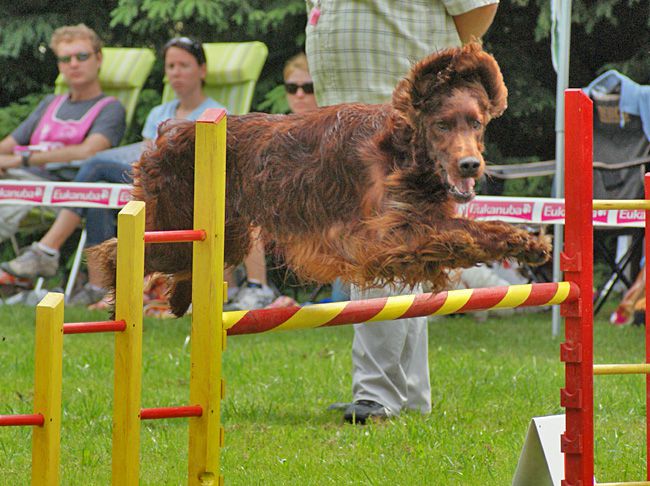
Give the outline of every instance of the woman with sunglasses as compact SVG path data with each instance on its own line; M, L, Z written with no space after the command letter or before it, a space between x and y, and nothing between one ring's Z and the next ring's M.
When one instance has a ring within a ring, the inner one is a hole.
M172 118L197 119L207 108L224 108L221 104L205 95L203 86L207 72L205 55L200 43L185 36L168 41L163 48L165 74L176 95L176 99L153 108L149 114L142 131L143 142L129 145L101 152L84 163L75 178L75 182L96 182L131 183L131 166L139 157L142 152L156 136L158 124ZM3 270L16 277L32 279L40 276L49 277L56 275L59 263L59 249L78 226L84 217L86 218L87 239L86 246L94 246L116 235L114 210L83 208L69 208L61 211L50 229L39 242L35 242L15 259L0 264ZM101 300L106 291L101 287L102 275L90 258L88 264L88 282L79 293L72 297L70 304L88 305Z
M259 228L251 229L253 244L244 262L244 267L246 274L246 280L240 288L236 278L233 274L232 269L227 269L225 277L228 283L228 301L223 309L230 311L258 309L269 306L274 307L280 307L295 304L294 300L285 296L280 296L274 302L275 294L268 285L267 276L266 259L264 249L264 243L259 236ZM300 114L317 108L312 81L309 71L306 57L304 53L299 53L288 60L284 66L283 77L287 101L291 112Z
M303 113L317 108L313 82L308 67L306 55L303 53L299 53L288 60L285 65L283 73L286 96L291 113Z

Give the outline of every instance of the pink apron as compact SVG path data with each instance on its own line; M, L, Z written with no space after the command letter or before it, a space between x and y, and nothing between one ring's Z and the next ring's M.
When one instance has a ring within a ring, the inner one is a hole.
M68 94L56 96L46 109L31 137L29 147L17 146L14 150L27 150L46 151L63 146L72 145L76 145L82 143L96 118L104 107L111 102L115 101L115 97L105 97L96 102L79 120L62 120L57 117L58 110L64 102L68 99Z

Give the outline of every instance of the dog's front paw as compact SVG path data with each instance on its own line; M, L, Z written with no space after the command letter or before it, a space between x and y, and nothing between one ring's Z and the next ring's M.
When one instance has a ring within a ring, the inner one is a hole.
M544 264L551 258L552 252L552 248L551 237L548 235L541 235L537 237L531 235L527 243L523 252L516 257L520 262L535 266Z

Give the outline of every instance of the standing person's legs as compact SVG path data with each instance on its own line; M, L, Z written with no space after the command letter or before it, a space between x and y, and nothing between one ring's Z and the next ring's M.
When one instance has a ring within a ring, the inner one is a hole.
M417 318L409 319L409 328L406 340L404 352L402 356L402 361L407 377L407 399L405 407L410 410L415 410L423 413L430 413L432 408L431 399L431 387L428 356L428 325L426 316Z
M352 383L354 403L349 406L344 414L345 420L363 422L370 416L384 417L398 414L405 407L427 412L431 409L426 318L411 318L392 321L385 321L368 324L358 324L354 326L355 333L352 350L353 368ZM406 293L387 289L376 289L362 294L357 287L352 287L352 299L371 298ZM420 292L419 287L412 292Z

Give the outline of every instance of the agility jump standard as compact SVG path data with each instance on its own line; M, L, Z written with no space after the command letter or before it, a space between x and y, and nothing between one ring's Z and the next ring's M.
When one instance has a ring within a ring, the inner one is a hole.
M144 233L144 205L140 202L130 202L119 216L118 264L116 302L116 322L63 324L63 296L49 293L37 308L36 369L34 415L0 416L0 425L29 425L34 427L32 484L58 485L61 387L62 335L68 333L111 331L116 333L112 473L114 485L134 485L139 483L139 449L140 421L146 419L189 417L189 463L188 484L223 484L219 463L225 433L220 424L220 401L225 395L225 384L221 377L221 355L226 343L226 335L344 324L497 308L562 304L566 323L566 341L561 347L562 360L566 362L566 385L561 394L562 405L567 408L567 431L562 437L562 449L565 454L565 486L588 485L593 481L593 364L592 349L593 319L591 298L583 299L581 295L591 296L592 282L593 243L591 177L591 101L579 91L569 90L567 94L567 154L566 245L561 264L567 276L566 282L456 291L319 305L302 308L277 309L223 313L223 249L226 119L223 110L210 110L196 123L195 206L203 209L195 212L194 230ZM193 295L190 406L141 409L142 295L144 243L168 242L193 241ZM600 372L647 372L648 365L607 365Z
M144 233L144 203L135 200L129 203L118 215L118 261L115 306L116 321L63 324L63 294L49 293L36 308L35 385L34 413L29 415L0 415L0 425L32 426L32 485L59 485L62 360L63 334L115 331L115 365L112 452L112 484L116 485L139 485L140 440L140 421L146 419L189 417L189 462L188 485L223 485L223 478L220 474L220 454L225 434L220 423L220 402L225 394L225 385L221 377L221 355L226 337L222 322L224 287L223 280L223 233L225 213L225 165L226 125L225 110L209 110L197 121L196 138L197 149L195 175L196 181L194 205L203 209L195 212L194 230ZM144 264L144 243L193 242L193 307L191 341L190 405L141 409L142 334L142 300Z

